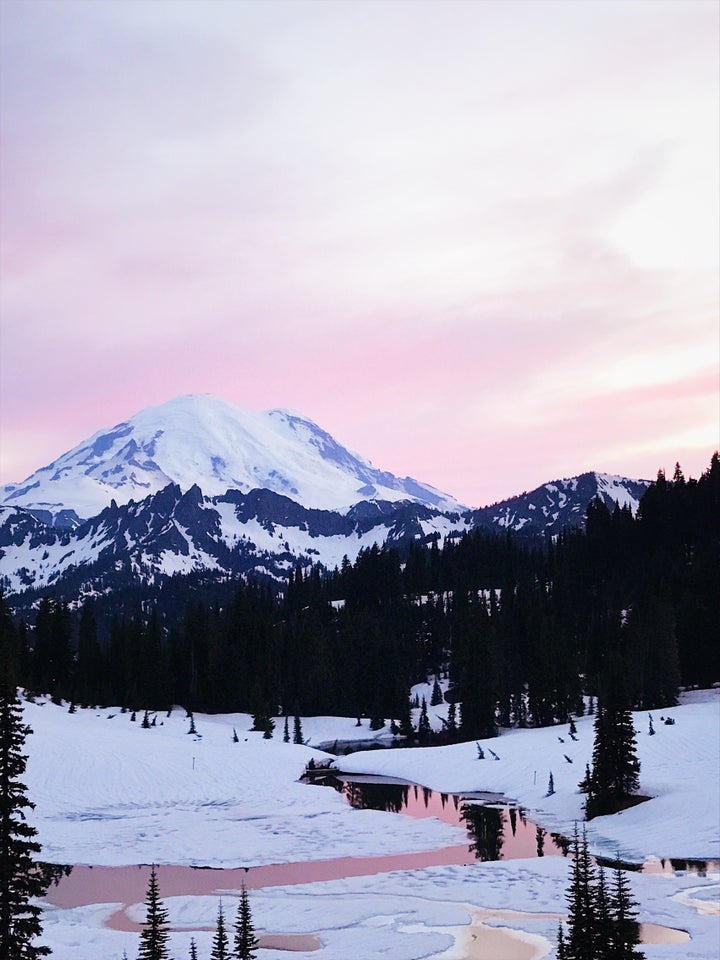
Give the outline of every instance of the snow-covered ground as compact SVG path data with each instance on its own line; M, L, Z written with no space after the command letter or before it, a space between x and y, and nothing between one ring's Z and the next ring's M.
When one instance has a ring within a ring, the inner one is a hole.
M336 791L296 782L310 757L324 756L308 747L282 743L282 720L270 742L249 731L249 716L195 716L198 737L187 734L189 722L179 707L148 731L117 710L68 710L44 701L25 705L25 716L35 732L28 740L27 790L37 806L32 818L43 846L43 858L58 863L108 865L155 863L236 867L423 850L465 842L464 830L438 821L350 808ZM335 959L450 960L483 956L469 926L474 907L550 916L475 915L475 922L522 931L529 957L551 956L558 914L563 912L568 863L560 857L459 866L446 866L251 891L251 904L258 928L273 933L319 935L320 950L292 953L299 958ZM654 798L619 815L593 820L588 831L592 849L640 860L647 856L708 859L720 857L720 690L686 693L681 706L661 713L677 721L670 727L654 715L655 736L649 737L647 714L635 714L642 792ZM592 747L592 718L580 718L575 742L564 727L510 732L484 744L501 758L478 760L475 742L439 748L363 752L336 761L343 770L405 778L444 792L495 791L520 802L535 821L550 830L571 833L583 799L576 789ZM648 959L711 960L720 951L719 876L711 871L705 878L694 874L630 875L643 920L689 931L688 943L645 947ZM121 903L45 909L45 938L59 960L80 960L137 955L137 934L105 926ZM175 960L186 957L191 934L198 942L201 956L208 956L218 896L166 898L174 930L172 942ZM303 734L313 743L388 735L357 728L355 719L303 718ZM263 960L291 955L264 948L259 955ZM231 920L235 902L229 891L224 902ZM551 770L557 793L545 798ZM129 915L142 919L142 905L129 906ZM490 951L485 957L502 960L505 955Z

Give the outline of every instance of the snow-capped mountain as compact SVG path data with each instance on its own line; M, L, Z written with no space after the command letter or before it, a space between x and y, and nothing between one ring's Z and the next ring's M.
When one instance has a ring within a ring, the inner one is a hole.
M634 510L648 483L592 473L545 485L536 490L477 511L443 511L408 501L361 501L344 512L307 508L291 499L266 489L232 490L209 498L195 484L185 491L174 483L138 502L115 503L73 529L53 527L26 509L0 505L0 583L8 595L49 588L68 599L179 574L204 573L268 577L282 583L298 562L304 565L318 562L331 569L340 565L345 555L353 562L361 550L384 543L404 547L411 542L426 544L462 534L474 528L515 531L519 536L544 538L570 526L581 526L589 502L599 494L612 510L616 502Z
M636 512L641 498L649 485L649 481L632 479L595 472L587 472L576 477L547 483L532 491L472 512L472 516L476 525L536 534L553 534L568 526L582 526L587 506L595 497L599 497L612 512L616 504L622 507L630 507L632 514Z
M320 562L330 569L372 545L439 542L477 527L513 531L522 536L545 538L568 526L581 526L589 502L599 495L612 510L616 502L635 511L648 483L596 473L557 481L489 507L471 511L426 484L375 469L368 461L348 451L312 421L286 411L248 412L211 396L187 396L144 410L126 422L98 433L18 485L10 485L0 490L0 583L9 594L48 587L69 598L134 582L205 571L224 575L260 575L282 582L297 563Z
M361 550L379 544L440 539L453 532L471 529L468 514L445 513L411 502L360 502L344 513L306 508L290 499L267 490L231 491L215 498L204 497L197 485L184 492L174 483L141 501L107 507L97 516L72 529L51 527L23 508L0 506L0 584L10 594L50 587L66 597L108 591L132 581L151 581L159 577L202 572L236 575L252 574L283 582L298 562L307 565L318 561L330 569L341 564L344 555L354 562Z
M99 432L21 482L0 488L0 503L30 509L38 518L63 527L95 516L114 501L118 505L142 499L174 483L184 492L198 484L206 496L218 496L230 489L246 492L260 487L288 497L308 508L345 511L362 500L409 501L444 510L460 509L456 499L412 478L401 479L388 472L379 470L362 457L349 451L311 420L285 410L250 412L211 395L190 395L144 409L129 420Z

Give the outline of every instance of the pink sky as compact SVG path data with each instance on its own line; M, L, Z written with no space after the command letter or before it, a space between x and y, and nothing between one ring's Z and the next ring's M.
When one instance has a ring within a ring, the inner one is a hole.
M431 483L473 506L590 469L650 478L679 459L687 474L700 475L718 444L719 9L710 0L407 2L260 2L1 0L0 482L18 481L94 432L175 395L208 391L250 409L293 407L382 468Z

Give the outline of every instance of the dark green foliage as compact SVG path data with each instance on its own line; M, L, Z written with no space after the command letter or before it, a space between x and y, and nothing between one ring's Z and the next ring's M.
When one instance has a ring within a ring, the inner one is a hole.
M558 923L557 942L557 950L556 952L557 960L567 960L567 955L563 928L562 923Z
M255 934L254 926L247 891L243 884L238 907L238 911L235 925L234 944L236 960L255 960L256 956L255 950L258 946L259 942Z
M293 742L296 744L303 744L303 738L301 722L300 716L296 714L294 718L294 727Z
M589 853L585 830L579 837L576 825L574 837L570 885L567 893L569 930L566 946L566 960L599 960L598 945L597 916L595 909L595 893L596 879L595 870Z
M626 508L609 508L599 499L588 507L585 530L566 530L549 543L475 530L443 543L415 544L402 555L397 549L372 547L334 572L308 566L294 570L284 595L261 583L226 582L207 574L158 579L155 584L99 596L76 614L60 599L44 596L16 635L18 669L23 685L80 704L113 704L129 710L166 711L171 703L185 703L191 711L250 713L263 734L282 703L299 716L330 714L396 720L405 737L410 735L407 708L408 689L434 675L432 705L438 699L439 677L449 677L447 725L438 738L486 738L500 727L558 724L581 712L584 698L605 700L607 664L612 660L627 683L625 707L654 710L674 703L679 683L711 684L720 673L719 646L704 639L720 634L720 592L716 588L720 525L720 461L716 454L700 480L687 480L678 468L670 481L661 474L643 498L638 519Z
M27 823L26 812L35 807L27 797L25 784L21 780L26 768L26 757L23 753L25 738L32 730L22 722L22 710L15 687L14 632L3 598L0 594L0 960L32 960L51 953L47 947L34 946L34 940L42 934L41 910L32 900L43 895L48 885L35 859L41 848L35 839L36 830Z
M610 897L611 903L612 925L611 934L609 939L610 949L607 954L608 960L635 960L644 956L642 952L636 948L639 943L639 928L634 902L631 895L628 874L618 866L614 873L614 882Z
M151 871L146 896L146 919L140 937L138 960L169 960L168 945L169 936L168 929L168 916L160 898L156 870L153 864Z
M600 815L612 813L620 809L638 788L640 764L636 754L635 732L630 711L611 702L607 705L599 703L595 723L595 738L593 750L592 767L587 785L586 815L588 820Z
M417 735L418 743L421 745L427 745L431 732L431 728L427 711L427 706L424 696L421 702L421 708L418 722Z
M596 871L589 854L585 830L580 838L576 827L573 841L571 873L567 896L568 908L567 937L561 924L558 931L557 956L566 960L640 960L645 955L637 950L639 931L626 873L619 868L615 871L614 888L609 891L602 866Z
M219 903L218 910L216 928L212 943L212 950L210 960L231 960L229 944L225 923L222 902Z

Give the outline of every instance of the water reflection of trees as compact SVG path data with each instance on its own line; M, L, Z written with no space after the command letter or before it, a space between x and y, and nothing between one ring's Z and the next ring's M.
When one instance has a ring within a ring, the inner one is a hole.
M556 834L548 834L543 828L529 822L522 808L510 806L505 813L505 808L485 806L481 803L465 802L456 794L437 794L427 788L412 784L397 784L381 782L365 782L337 781L348 803L356 809L368 809L396 813L402 813L424 807L429 810L434 797L439 796L441 807L449 812L442 817L451 823L455 820L450 814L452 810L457 812L457 822L464 826L468 834L470 852L480 861L502 860L505 837L504 825L507 820L512 837L516 837L526 829L535 830L535 850L538 857L554 852L552 841L567 855L568 840ZM531 856L530 849L524 856Z
M381 783L359 783L346 781L343 786L343 791L349 804L356 809L368 809L396 813L400 813L407 807L410 788L406 785ZM419 788L415 787L415 792Z
M504 834L502 811L477 804L463 804L460 809L461 816L471 841L469 849L477 859L484 862L502 859L502 849Z
M65 865L53 864L45 862L36 862L35 867L42 878L46 890L52 884L57 885L63 877L68 876L72 873L73 866Z

